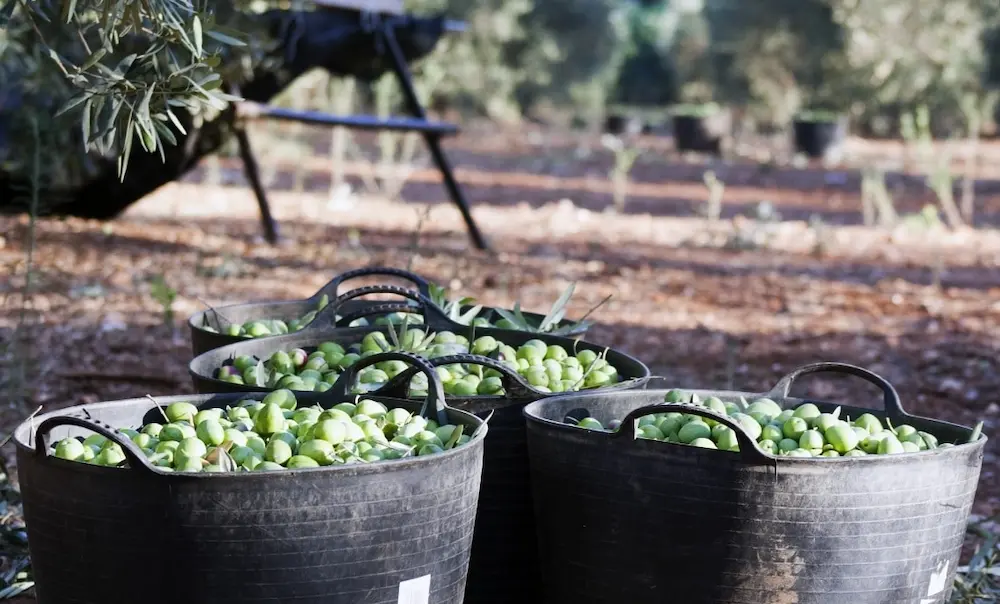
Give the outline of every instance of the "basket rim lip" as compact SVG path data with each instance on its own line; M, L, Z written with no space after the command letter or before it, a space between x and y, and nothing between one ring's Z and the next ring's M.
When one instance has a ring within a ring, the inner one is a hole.
M539 400L564 395L564 393L551 393L539 392L538 397L517 397L502 395L484 395L454 396L446 394L446 400L456 400L480 402L485 403L490 402L507 403L503 405L497 405L496 408L500 408L520 404L529 404ZM597 394L634 390L645 384L647 377L633 377L611 385L594 389ZM240 394L266 394L278 389L267 389L263 387L254 387L234 385L233 386L249 389L240 391ZM215 378L210 378L191 372L191 378L198 380L210 381L214 384L229 384ZM365 393L371 398L378 397L373 393ZM292 390L292 392L310 392Z
M305 338L315 340L315 344L305 345L298 343L297 347L306 348L327 341L337 342L337 335L358 335L364 328L351 327L345 328L339 327L316 331L312 337L302 331L291 334L261 338L247 339L206 351L192 358L188 364L188 372L194 382L203 381L214 386L247 388L244 392L269 392L274 389L234 385L199 372L194 366L204 364L206 355L216 355L228 353L227 358L234 358L238 355L233 347L279 337L288 338ZM584 340L580 337L560 336L548 334L535 334L495 328L477 328L477 331L484 331L483 335L494 335L497 331L500 338L505 333L515 333L519 336L533 336L529 339L555 339L557 345L584 344L596 350L606 349L609 354L638 368L640 375L631 375L612 385L593 390L589 392L606 392L632 390L647 383L652 376L650 368L640 360L626 352ZM510 401L515 402L527 400L504 396L475 395L466 397L458 397L464 400L487 401ZM545 398L566 393L543 393ZM380 331L376 327L368 331Z
M48 454L39 456L33 441L33 424L54 417L70 415L77 411L120 407L145 402L150 410L156 406L147 397L105 401L89 404L71 406L30 417L19 424L11 434L18 453L23 454L44 463L64 464L88 472L130 472L139 477L164 479L231 480L250 480L254 477L285 477L293 474L304 473L336 472L340 475L358 475L377 474L419 468L435 461L449 459L476 452L482 457L483 443L489 431L488 423L474 414L446 405L445 412L470 420L477 428L484 427L464 445L431 455L373 462L290 469L284 468L280 471L256 472L252 471L216 472L161 472L156 470L98 466L81 462L60 459ZM240 392L236 393L213 393L154 397L158 402L168 404L175 402L191 402L197 406L218 397L234 402L252 395L265 393ZM367 398L382 402L404 403L418 408L422 405L422 401L381 396L371 396ZM307 398L316 399L315 393L300 393L315 395Z
M202 322L208 312L213 311L220 312L228 309L273 306L297 306L306 305L316 301L311 298L283 300L270 300L254 302L244 302L211 307L207 309L200 310L190 315L187 322L191 330L207 334L238 338L240 336L229 336L205 330L202 325L197 325L195 321ZM258 338L242 338L234 341L234 343L259 340L289 334L277 334ZM522 314L528 318L536 317L542 320L546 315L536 312L522 310ZM564 318L557 325L565 325L575 323L574 319ZM483 311L495 311L499 306L483 306ZM582 334L588 330L583 328L578 332L573 330L572 334ZM505 308L502 310L510 310Z
M773 464L858 463L882 463L941 455L955 454L959 451L964 452L973 447L985 448L988 438L984 431L976 442L966 442L945 448L888 455L865 455L846 457L795 457L774 455L755 446L756 452L765 457ZM581 428L542 416L537 412L537 408L547 403L564 402L568 399L583 399L600 398L609 392L588 392L566 393L533 402L524 407L523 414L528 425L580 435L592 441L608 441L612 433ZM855 407L827 401L794 397L774 397L769 393L729 390L719 390L684 388L684 392L712 396L740 396L757 399L768 398L779 403L811 403L821 406L841 407L848 410L885 414L884 410ZM738 452L723 451L644 439L634 439L634 442L650 443L645 447L671 446L664 451L676 451L678 446L692 454L736 454L729 459L737 459L748 465L755 465L740 456ZM907 418L972 433L973 429L954 423L906 413ZM660 401L670 389L633 390L627 394L646 393L655 394ZM627 393L619 391L613 394L621 396Z

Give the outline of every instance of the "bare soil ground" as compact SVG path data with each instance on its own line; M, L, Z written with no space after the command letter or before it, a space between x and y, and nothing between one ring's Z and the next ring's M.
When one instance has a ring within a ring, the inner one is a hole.
M712 223L694 215L706 195L699 182L705 167L658 151L635 168L633 194L624 213L609 212L608 154L578 150L587 145L474 133L449 145L479 222L495 248L491 254L471 250L457 211L447 204L431 169L412 173L401 202L369 197L330 197L325 180L293 193L275 181L272 202L285 238L279 247L260 243L255 201L247 188L190 183L210 171L162 189L110 224L67 219L38 222L33 283L18 353L28 358L27 405L1 407L0 432L6 433L32 410L134 396L193 392L186 368L191 355L185 318L208 304L307 297L337 272L366 265L405 266L491 305L521 304L542 313L570 281L579 283L571 314L578 316L612 293L588 339L630 352L679 387L730 387L763 392L794 367L819 360L845 361L869 367L895 383L909 412L967 425L983 420L991 437L1000 419L1000 236L990 228L1000 216L1000 170L987 166L978 185L979 229L957 231L903 227L889 233L861 226L857 176L847 168L797 170L746 163L712 166L728 183L722 220ZM9 358L25 274L27 219L0 218L0 296L7 298L0 321L0 350L7 350L6 379L18 378L18 359ZM859 406L878 406L877 391L859 381L818 376L805 381L798 391ZM999 446L994 438L988 446L975 512L986 517L1000 513ZM270 153L270 166L296 167L289 178L320 179L329 160L288 154ZM900 212L914 212L933 200L913 177L898 176L897 205ZM158 275L177 292L172 323L151 294L150 280ZM785 220L765 223L744 216L764 200L770 200ZM857 156L898 158L892 150L855 142ZM816 229L805 221L816 213L827 225ZM982 151L984 159L1000 158L999 146ZM345 171L356 178L366 168L352 163Z

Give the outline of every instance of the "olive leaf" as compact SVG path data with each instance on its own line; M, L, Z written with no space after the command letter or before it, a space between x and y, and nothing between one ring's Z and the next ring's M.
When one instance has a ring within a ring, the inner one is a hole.
M955 590L951 601L956 603L975 602L975 603L996 601L1000 593L1000 571L995 564L1000 557L999 537L996 533L978 526L978 523L969 522L968 532L985 539L976 549L968 564L958 567L955 579Z
M444 449L447 450L454 448L456 446L464 431L464 424L459 424L453 431L450 438L445 445Z
M470 304L469 308L453 319L456 322L463 325L470 325L478 316L484 308L483 305L475 304L476 305L471 305L475 300L471 298L464 298L457 302L455 306L459 308Z
M198 15L195 15L192 22L192 26L195 48L195 55L197 58L201 58L203 53L203 35L201 21Z
M475 438L487 429L487 425L492 418L495 412L495 409L491 409L489 414L483 420L482 424L476 428L471 437L473 439Z
M514 313L510 311L503 309L499 308L495 308L494 311L498 314L504 319L515 325L516 329L522 330L522 326L519 321L518 316ZM530 330L530 326L523 326L527 329L524 330Z
M261 359L259 360L255 367L254 378L255 386L262 387L266 387L272 378L273 374Z
M522 313L519 301L515 301L513 308L513 312L517 319L520 324L528 326L530 324Z
M984 425L984 421L979 421L974 428L969 438L968 442L973 443L977 441L981 437Z
M502 351L502 346L498 346L491 351L484 355L488 358L502 362L507 360L506 356Z
M497 308L493 310L502 318L511 323L516 330L537 333L550 333L554 335L565 335L581 328L589 327L593 323L585 319L610 300L612 296L608 296L588 311L584 317L579 321L564 323L568 305L575 291L576 282L570 284L553 304L540 323L536 325L526 318L521 309L520 302L515 302L512 310L508 310Z
M237 469L237 465L229 453L227 448L224 446L217 446L206 459L215 455L215 460L211 462L219 466L222 472L235 472ZM231 441L227 441L227 442L231 448L233 444Z
M150 464L155 466L161 461L170 457L170 453L166 451L161 451L163 452L155 453L147 458Z
M412 317L409 313L404 313L402 323L400 329L400 333L404 335L408 331ZM391 325L393 321L389 320L389 324Z
M741 412L745 412L748 408L750 403L744 396L741 396L734 402Z
M246 43L232 36L225 34L217 30L215 31L205 31L204 35L217 41L229 46L242 47L246 46Z
M403 457L407 456L412 453L415 447L412 445L406 445L402 443L395 441L390 441L387 446L392 449L401 453Z
M389 339L391 343L392 347L390 349L395 349L397 350L401 348L399 336L396 332L395 327L391 321L388 324L388 331ZM404 327L406 324L406 320L404 317Z
M447 290L444 287L434 283L428 283L429 299L439 307L443 307L449 302L445 294Z
M586 329L593 325L593 321L588 320L591 315L607 303L613 298L613 294L609 294L593 307L587 311L579 321L571 322L551 332L554 335L564 335L579 329Z
M2 6L0 6L0 29L6 28L12 16L17 0L6 0Z
M437 343L437 332L433 332L428 330L424 330L420 344L413 352L417 353L423 356L427 356L432 347L442 347L450 350L454 350L454 346L458 346L462 349L458 353L465 352L465 348L461 348L461 345L456 343L447 344ZM454 352L450 352L447 354L457 354Z
M546 332L550 330L561 322L565 316L568 303L574 292L576 283L574 281L568 287L552 306L538 327L538 332Z
M463 325L470 325L475 318L481 313L484 307L481 305L475 304L476 300L470 297L464 297L458 300L450 301L443 297L444 288L439 288L439 294L437 300L432 300L439 309L445 314L447 318L456 323Z
M987 556L992 555L1000 542L1000 535L994 534L989 534L984 541L971 558L967 566L967 572L975 573L980 572L986 567L988 561Z
M221 68L246 59L259 61L263 45L251 48L242 38L269 39L266 22L253 15L244 2L218 11L213 3L167 0L128 1L116 0L33 2L22 0L0 0L0 29L20 52L30 57L32 48L38 48L46 64L36 63L23 81L26 98L14 120L29 121L33 112L45 112L48 101L62 102L81 93L91 101L85 108L82 100L63 111L74 110L73 120L83 126L86 149L75 149L65 121L55 125L64 157L80 170L89 160L85 151L97 151L105 157L119 156L119 175L125 177L134 140L137 135L143 148L166 157L163 146L177 144L176 133L185 131L179 120L164 111L169 107L185 107L197 118L209 108L225 109L227 103L241 100L221 88ZM162 128L149 118L163 114ZM62 82L53 81L52 75L62 76Z

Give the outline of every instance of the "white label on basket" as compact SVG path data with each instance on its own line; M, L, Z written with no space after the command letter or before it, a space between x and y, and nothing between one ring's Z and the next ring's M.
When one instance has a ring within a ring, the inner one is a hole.
M413 579L404 581L399 584L398 600L398 604L428 604L430 599L430 594L431 574Z
M928 588L927 595L932 596L944 591L949 573L948 572L950 564L946 561L942 561L937 570L931 576ZM921 600L921 604L930 604L937 601L937 598L930 597Z

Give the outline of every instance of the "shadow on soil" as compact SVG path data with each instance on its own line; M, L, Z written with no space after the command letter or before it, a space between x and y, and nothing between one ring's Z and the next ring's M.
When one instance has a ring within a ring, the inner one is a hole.
M862 222L859 198L860 182L857 170L835 167L829 170L813 167L798 169L767 165L722 163L717 161L686 163L664 157L662 161L636 165L630 174L632 190L624 211L629 214L648 214L656 216L693 216L704 204L708 191L701 185L704 172L712 169L727 186L722 217L753 214L759 202L770 201L787 220L807 220L814 215L831 224L856 225ZM612 204L612 195L607 186L610 160L602 156L587 160L549 158L542 149L523 159L458 150L452 153L465 194L473 205L511 206L523 203L536 207L568 197L579 207L600 211ZM919 175L891 174L885 178L899 213L916 213L926 204L935 204L936 200ZM1000 180L980 180L976 185L978 215L974 223L979 226L1000 226ZM400 194L405 199L430 203L446 203L446 197L435 171L426 170L412 176ZM331 176L326 168L312 170L302 179L305 192L324 193L331 189ZM223 158L222 182L234 186L247 187L240 163L231 158ZM296 179L288 169L276 169L268 187L273 190L291 190ZM203 182L207 169L202 164L185 177L186 182ZM347 180L355 190L362 190L363 181L358 175L349 175Z
M585 262L601 259L604 267L600 273L589 276L586 280L599 280L608 276L621 274L622 270L646 268L689 272L696 276L711 276L734 279L752 275L764 275L789 280L807 279L814 281L869 286L899 280L918 286L931 286L935 280L934 269L928 266L846 261L771 250L765 247L742 251L713 248L679 247L642 244L612 245L604 243L555 240L541 244L530 242L526 248L510 241L494 241L508 259L512 254L521 260L540 258ZM358 253L376 257L392 266L405 266L411 255L414 236L411 231L356 228L284 220L280 226L285 239L280 245L287 246L322 243L338 246L353 246ZM148 265L155 268L176 254L194 254L204 263L229 257L225 250L207 250L195 243L169 242L113 233L105 234L98 231L70 232L49 232L39 234L39 244L66 246L82 253L147 255L155 258ZM982 267L945 265L939 279L941 288L988 290L1000 287L1000 273ZM495 255L471 250L464 233L425 233L420 236L419 255L475 255L479 261L501 264ZM320 257L272 257L252 255L237 257L242 270L299 269L321 273L330 271L331 259ZM254 220L189 220L185 226L195 222L205 233L241 239L252 245L267 246L260 238L261 227ZM542 270L523 265L524 277L541 276ZM154 220L149 224L181 226L180 221ZM444 274L426 275L439 282L446 282L451 278Z

